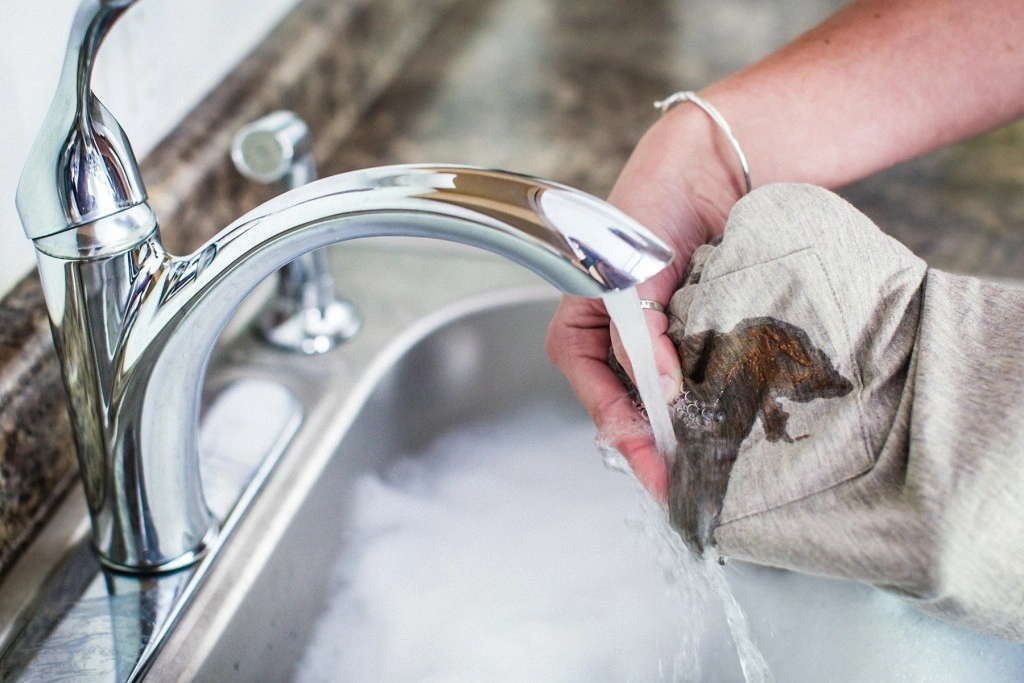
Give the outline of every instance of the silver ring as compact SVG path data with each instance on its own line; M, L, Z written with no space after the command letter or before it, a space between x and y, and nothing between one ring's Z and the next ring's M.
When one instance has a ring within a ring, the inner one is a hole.
M641 309L649 309L664 313L666 312L664 305L655 301L651 300L646 300L640 299L639 304Z

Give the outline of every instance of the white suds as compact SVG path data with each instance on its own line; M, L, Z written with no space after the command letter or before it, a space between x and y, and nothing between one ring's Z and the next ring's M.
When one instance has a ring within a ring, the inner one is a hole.
M325 608L296 680L357 682L482 681L581 682L740 681L744 679L720 602L710 594L701 562L680 555L663 510L638 491L636 480L606 466L593 446L593 427L584 415L546 404L443 435L424 452L396 459L381 476L366 476L358 483L354 514L341 525L351 541L335 568L333 598ZM1020 646L955 629L917 613L900 600L863 585L822 579L730 561L722 570L745 614L752 635L778 681L1024 681L1024 653Z

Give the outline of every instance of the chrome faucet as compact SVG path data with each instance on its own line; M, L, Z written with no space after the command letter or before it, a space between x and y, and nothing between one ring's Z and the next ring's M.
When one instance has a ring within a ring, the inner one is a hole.
M90 80L96 53L112 25L136 0L83 0L75 18L57 94L27 162L18 188L17 205L27 236L33 240L70 407L73 429L93 525L93 542L104 565L128 572L164 571L186 566L199 558L218 530L203 498L198 467L197 429L200 394L211 349L232 312L255 285L297 256L332 243L368 236L401 235L437 238L483 247L527 266L567 293L590 297L634 286L660 271L671 261L671 250L635 222L600 200L563 186L514 174L457 166L397 166L346 173L293 189L243 216L190 256L176 257L165 252L130 143L116 120L91 92Z

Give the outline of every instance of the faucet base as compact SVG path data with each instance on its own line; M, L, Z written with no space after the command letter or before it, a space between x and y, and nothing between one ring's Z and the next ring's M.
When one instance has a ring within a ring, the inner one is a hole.
M97 558L104 569L120 574L127 575L150 576L157 574L168 574L193 566L199 562L208 554L209 550L217 544L221 533L221 528L219 524L214 524L207 532L197 546L190 551L165 562L153 565L133 566L123 565L112 561L105 557L98 547L92 546Z
M274 306L259 320L257 328L260 335L270 345L283 350L311 355L327 352L353 337L361 328L361 321L354 305L345 300L335 300L322 307L303 308L295 310Z
M204 445L201 468L209 493L210 510L222 524L208 532L199 547L170 562L143 571L102 561L86 537L86 503L83 489L73 490L55 514L55 518L0 585L0 680L104 679L128 682L142 679L243 517L302 424L305 409L299 399L280 382L256 378L250 366L242 368L224 366L211 386L212 399L199 437ZM250 401L257 400L267 408L267 414L252 414ZM40 567L54 567L53 572L40 572ZM239 431L249 434L249 439L239 439ZM264 449L252 448L254 442Z

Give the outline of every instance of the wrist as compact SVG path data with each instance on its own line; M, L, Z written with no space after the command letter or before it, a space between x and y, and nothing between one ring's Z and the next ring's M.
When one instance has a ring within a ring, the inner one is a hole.
M674 285L680 280L692 254L698 247L721 234L733 206L746 192L746 181L734 150L717 125L702 109L690 102L674 107L652 125L638 143L622 171L609 197L610 202L672 244L678 256L671 268L657 278Z
M676 166L688 190L693 211L705 231L705 241L720 236L733 205L751 190L749 170L742 149L724 118L712 104L697 98L700 102L681 99L667 109L655 127L663 129L659 134L670 153L665 162Z

